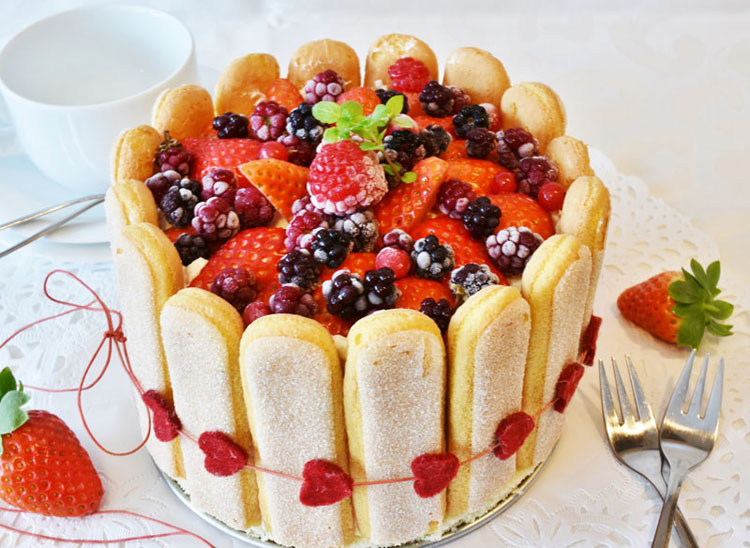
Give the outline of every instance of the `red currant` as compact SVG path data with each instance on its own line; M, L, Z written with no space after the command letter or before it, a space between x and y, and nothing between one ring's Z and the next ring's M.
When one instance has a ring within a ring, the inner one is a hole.
M541 206L546 210L551 212L560 210L563 206L565 195L565 189L559 183L549 182L541 186L538 195L538 200Z
M378 269L385 267L391 268L394 273L395 279L399 279L408 275L411 267L411 262L409 254L404 250L392 247L385 247L378 252L375 262L375 268Z
M276 141L267 141L260 147L259 157L262 159L267 158L271 158L286 161L288 160L288 151L284 145Z
M253 301L246 306L243 311L243 321L246 326L251 324L252 322L261 317L271 313L269 306L263 301Z
M517 186L514 174L509 171L502 171L495 175L490 185L490 194L497 194L501 192L515 192Z

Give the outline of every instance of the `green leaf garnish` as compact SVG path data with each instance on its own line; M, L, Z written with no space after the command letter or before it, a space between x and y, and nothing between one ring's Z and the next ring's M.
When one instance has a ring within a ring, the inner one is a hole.
M28 414L21 407L31 399L27 394L23 392L23 385L19 382L17 383L10 369L6 367L0 373L0 435L12 432L25 423L28 419ZM0 456L3 452L2 441L0 438Z
M333 124L338 121L342 114L342 107L336 103L331 101L324 101L316 103L313 107L312 112L314 117L323 123L328 124Z
M400 115L403 109L404 103L404 96L400 94L395 95L388 100L385 105L387 109L388 113L391 118L395 118Z
M416 181L417 179L417 175L414 171L410 171L403 174L402 173L401 179L403 183L412 183Z

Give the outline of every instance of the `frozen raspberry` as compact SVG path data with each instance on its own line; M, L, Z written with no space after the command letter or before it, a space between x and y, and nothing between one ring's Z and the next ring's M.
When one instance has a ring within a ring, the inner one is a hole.
M383 247L378 253L376 257L375 264L376 268L379 269L386 267L390 268L394 273L395 279L401 279L409 274L411 267L411 260L408 252L398 248L392 247Z
M437 198L438 207L441 212L454 219L462 219L468 205L472 201L476 199L476 193L471 185L456 178L452 178L443 182L440 187Z
M454 312L453 308L447 299L441 299L436 302L434 298L430 297L423 300L420 307L420 311L435 321L442 333L445 333L449 327L450 321Z
M308 293L304 292L302 288L294 284L284 284L269 298L269 307L272 313L276 314L280 313L295 314L307 317L311 317L316 312L316 306L313 296Z
M527 157L536 156L539 154L539 146L538 142L533 135L521 127L507 129L496 133L497 142L498 158L499 163L507 169L514 170L518 168L520 160Z
M176 184L170 187L159 202L159 206L169 223L177 227L183 227L189 224L194 214L194 210L200 199L201 188L201 184L186 177Z
M548 182L541 186L538 192L538 200L541 206L546 210L551 212L558 211L563 207L566 192L564 187L558 183Z
M446 117L452 114L455 101L453 93L447 87L440 85L437 81L433 80L428 82L419 95L420 102L425 113L430 116L437 117Z
M339 215L354 213L358 209L373 206L381 200L388 190L388 186L383 169L374 153L362 151L351 139L322 145L310 166L307 188L313 204L328 213Z
M487 264L468 263L452 271L450 281L450 287L457 298L458 302L467 298L484 288L491 285L497 285L499 282L499 277L491 271Z
M431 79L429 71L426 65L422 62L410 57L406 57L400 59L388 68L388 74L391 79L393 88L398 91L417 93L421 92Z
M155 163L157 172L163 172L173 170L184 176L188 175L192 166L193 158L192 154L186 151L178 140L170 137L168 130L164 134L165 139L160 144L156 152Z
M547 183L553 182L557 182L558 172L557 166L547 158L543 156L524 157L519 161L519 165L515 174L518 192L537 198L540 188Z
M411 253L411 258L415 268L415 272L418 276L435 280L439 280L450 272L454 266L454 252L451 246L447 244L441 245L437 237L433 235L429 235L414 242L414 248Z
M343 233L353 243L353 252L372 252L375 248L379 233L378 229L379 225L374 213L370 210L363 210L336 219L333 228L338 231Z
M325 265L330 268L337 268L343 262L347 255L352 249L352 243L346 235L339 231L332 229L319 228L314 230L312 234L313 238L311 245L312 256L317 262Z
M247 138L249 135L249 119L244 115L227 112L222 115L218 116L213 119L212 126L217 131L218 139L239 138Z
M205 201L212 197L218 197L223 199L229 203L233 203L238 186L237 179L233 171L234 170L218 167L208 169L202 180L201 200Z
M318 144L308 141L302 140L295 136L288 134L284 134L278 138L277 142L281 143L287 150L288 154L287 162L302 166L308 167L315 155L315 148Z
M410 253L412 251L414 243L413 238L407 233L401 229L394 229L383 236L383 243L384 247L393 247Z
M478 105L471 105L462 108L453 118L453 122L457 135L461 138L466 138L469 131L475 128L489 129L489 116L484 108Z
M186 266L199 258L209 259L210 253L207 243L201 236L184 233L180 235L174 244L180 256L182 264Z
M525 227L508 227L487 238L486 243L488 252L500 271L506 274L520 274L533 254L543 241L542 237Z
M466 136L466 152L469 157L484 159L492 153L496 146L496 140L495 133L487 129L475 128L469 131Z
M306 249L310 251L313 239L312 232L318 228L329 228L329 224L325 216L318 211L310 210L302 210L295 214L286 229L286 233L285 244L288 250L299 249Z
M430 124L420 132L420 136L425 147L426 152L426 156L439 156L444 153L452 141L451 134L438 124Z
M288 161L289 157L289 152L285 146L279 141L267 141L260 146L259 157L261 159L275 159L284 161ZM283 138L283 135L278 138Z
M312 105L309 103L301 103L298 107L291 111L286 122L286 130L288 134L293 135L302 140L313 142L318 141L322 138L324 127L312 114Z
M483 240L488 236L493 234L499 223L501 212L500 208L492 203L488 197L483 196L472 201L468 204L462 218L464 226L469 232L474 239Z
M312 211L323 214L323 211L315 206L308 195L302 197L297 199L292 203L291 210L293 215L295 215L303 210Z
M275 140L284 133L288 111L284 107L273 101L262 101L256 106L254 111L249 120L250 125L253 137L261 141Z
M386 104L388 100L397 95L403 96L403 106L400 114L408 114L409 110L409 104L406 95L398 91L394 90L387 90L382 88L375 91L379 98L382 104Z
M416 134L409 130L399 129L384 137L383 143L385 150L384 154L387 154L390 160L400 165L402 172L409 171L421 160L426 157L426 150L420 135Z
M227 267L219 273L213 281L210 287L210 291L221 297L234 306L237 310L242 311L246 305L255 300L256 296L257 283L255 275L252 271L242 267Z
M245 307L242 314L244 325L248 326L260 317L271 314L271 310L267 303L260 301L253 301Z
M346 269L342 269L334 273L331 279L323 282L322 288L322 292L327 301L326 307L329 313L342 317L347 320L352 320L366 313L368 309L368 301L365 292L365 288L362 280L357 274L353 273Z
M279 280L281 284L287 284L291 283L296 285L303 289L308 289L312 287L317 283L319 274L318 264L313 258L309 251L296 249L283 256L277 264L277 269L279 273Z
M460 88L456 86L446 86L452 96L454 100L453 108L451 114L458 114L463 107L471 105L472 102L470 96L465 91Z
M157 204L159 203L171 186L179 184L179 183L183 176L178 172L174 170L168 170L163 172L159 172L146 179L145 183L151 192Z
M321 101L330 101L335 102L344 90L344 81L334 70L327 70L318 74L306 83L303 92L306 102L313 105Z
M253 186L248 186L237 190L234 200L234 209L239 217L242 229L267 225L272 220L275 210L273 206L265 196Z
M379 310L393 307L396 301L401 294L400 290L395 286L394 282L396 278L393 270L388 267L385 267L374 270L370 270L365 273L364 284L369 310Z
M232 208L229 203L221 198L213 197L206 201L198 203L195 208L192 224L198 235L203 236L208 242L228 239L234 236L239 232L240 226L240 221L238 215Z

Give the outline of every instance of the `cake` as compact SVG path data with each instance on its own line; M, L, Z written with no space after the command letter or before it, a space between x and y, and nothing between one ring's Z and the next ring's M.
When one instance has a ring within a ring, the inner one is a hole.
M289 547L387 546L436 537L495 508L547 459L561 435L565 409L587 364L592 363L599 320L593 314L593 301L601 267L610 208L608 191L590 168L586 144L565 134L566 114L560 98L544 83L511 83L502 63L488 52L470 47L456 49L446 60L441 85L437 58L428 45L413 36L393 34L376 39L365 58L363 82L358 54L342 41L320 40L303 45L292 55L285 79L274 56L256 53L234 60L220 76L214 95L194 84L164 91L154 106L152 123L123 131L112 149L112 184L106 195L107 219L130 358L138 381L142 429L153 432L146 446L156 465L189 495L194 506L239 531Z

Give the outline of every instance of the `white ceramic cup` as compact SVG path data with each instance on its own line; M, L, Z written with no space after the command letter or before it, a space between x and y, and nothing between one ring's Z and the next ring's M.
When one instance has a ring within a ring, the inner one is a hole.
M49 178L80 192L101 192L109 185L110 154L115 138L123 129L150 122L151 111L156 98L165 89L198 80L193 39L187 28L173 16L149 8L121 5L102 5L63 12L43 19L22 30L10 40L0 52L0 89L7 105L15 131L26 153Z

